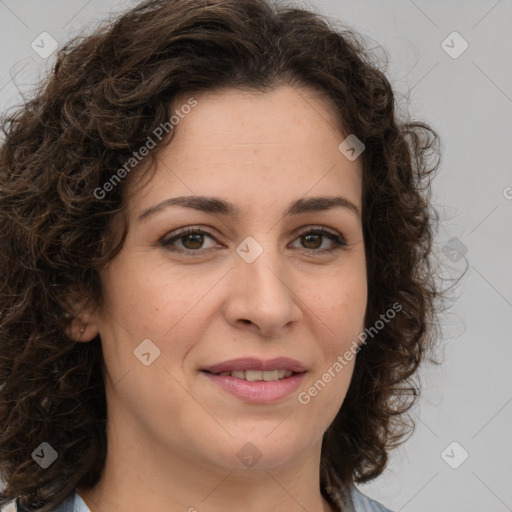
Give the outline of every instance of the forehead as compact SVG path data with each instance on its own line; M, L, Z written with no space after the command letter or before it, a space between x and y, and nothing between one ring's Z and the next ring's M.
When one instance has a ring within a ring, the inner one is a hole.
M194 96L198 104L182 115L170 144L159 152L153 179L133 198L135 208L140 210L153 202L180 195L203 195L230 196L233 202L242 203L253 199L263 201L271 195L276 202L282 197L288 204L290 196L303 197L310 191L316 195L324 195L335 190L345 193L354 204L360 204L361 184L360 160L350 161L342 155L338 147L345 137L335 111L335 106L328 97L320 94L316 90L284 86L268 92L257 92L229 89L211 91ZM180 110L180 99L174 102L173 111ZM183 105L189 97L182 97Z
M240 89L221 89L205 92L197 96L197 105L186 117L187 122L179 123L176 144L183 143L183 139L186 135L189 143L205 145L209 142L216 147L222 148L230 142L244 143L249 146L282 143L289 143L298 138L298 132L302 132L302 138L311 138L317 132L321 132L323 138L328 135L338 140L342 133L340 120L335 114L335 105L327 95L316 89L301 87L281 86L268 91L251 91ZM175 101L178 109L180 104L185 103L185 98Z

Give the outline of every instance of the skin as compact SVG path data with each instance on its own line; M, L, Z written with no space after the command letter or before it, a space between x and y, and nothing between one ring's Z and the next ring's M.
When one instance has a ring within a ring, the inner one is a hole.
M338 207L283 218L283 212L293 200L312 196L344 196L361 210L362 182L361 159L347 160L337 147L345 139L328 100L311 89L282 86L270 92L260 93L227 89L196 95L198 105L178 123L173 141L159 155L154 177L141 188L132 179L126 212L128 235L122 250L101 273L104 294L102 304L83 312L73 327L85 342L100 334L104 353L108 422L108 453L103 477L93 489L77 489L91 510L221 512L242 506L248 512L291 511L332 511L320 493L319 470L322 436L335 417L345 397L353 371L355 358L306 405L299 403L297 393L308 389L349 347L363 329L367 298L366 264L361 218L348 208ZM202 367L244 355L266 359L286 355L306 364L308 372L299 390L275 403L251 404L227 394L198 371ZM137 223L138 214L164 200L183 195L213 195L241 206L239 219L172 205ZM342 234L348 244L329 253L324 250L337 247L327 236L309 240L296 231L321 227ZM179 238L168 248L159 242L178 229L189 226L201 228L212 234L201 239ZM262 254L249 264L235 250L250 235L264 248ZM147 367L133 353L144 339L151 339L161 354ZM249 442L256 446L262 457L251 469L243 466L236 453ZM178 253L187 249L203 252L194 256Z

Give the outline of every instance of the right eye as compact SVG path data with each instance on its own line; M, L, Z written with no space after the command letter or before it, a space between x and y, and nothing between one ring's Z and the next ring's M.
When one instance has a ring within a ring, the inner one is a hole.
M212 234L201 229L190 227L169 233L171 236L166 238L161 241L161 245L169 250L184 253L187 255L194 255L206 252L203 250L204 240L205 236L215 240ZM175 245L178 241L181 245L181 247L176 247Z

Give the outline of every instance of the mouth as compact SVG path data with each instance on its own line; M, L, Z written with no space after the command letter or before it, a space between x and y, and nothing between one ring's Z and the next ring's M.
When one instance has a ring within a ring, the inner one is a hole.
M229 394L245 402L260 403L265 403L278 401L292 394L301 384L308 370L305 365L293 359L282 357L269 360L264 360L256 358L244 358L227 361L200 369L200 373L208 377L210 382L214 383Z
M303 372L295 372L285 369L278 369L274 370L261 371L255 370L243 370L225 371L217 373L204 370L207 373L220 376L229 376L235 378L252 382L261 381L271 382L288 378L299 373L305 373Z
M260 380L276 380L289 377L295 373L302 373L308 370L306 366L297 360L286 357L279 357L265 360L254 357L245 357L241 358L233 359L202 368L201 370L218 375L222 374L226 376L230 376L251 381Z

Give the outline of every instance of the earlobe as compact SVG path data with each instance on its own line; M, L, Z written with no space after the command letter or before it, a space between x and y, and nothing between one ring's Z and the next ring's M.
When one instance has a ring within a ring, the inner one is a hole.
M65 329L65 333L68 338L76 342L88 342L95 338L99 333L97 321L96 309L90 307L88 308L80 301L76 301L70 306L74 313L69 315L69 317L74 317Z
M99 330L94 322L84 323L77 319L76 318L66 329L66 335L72 340L76 342L88 342L95 338L99 334Z

